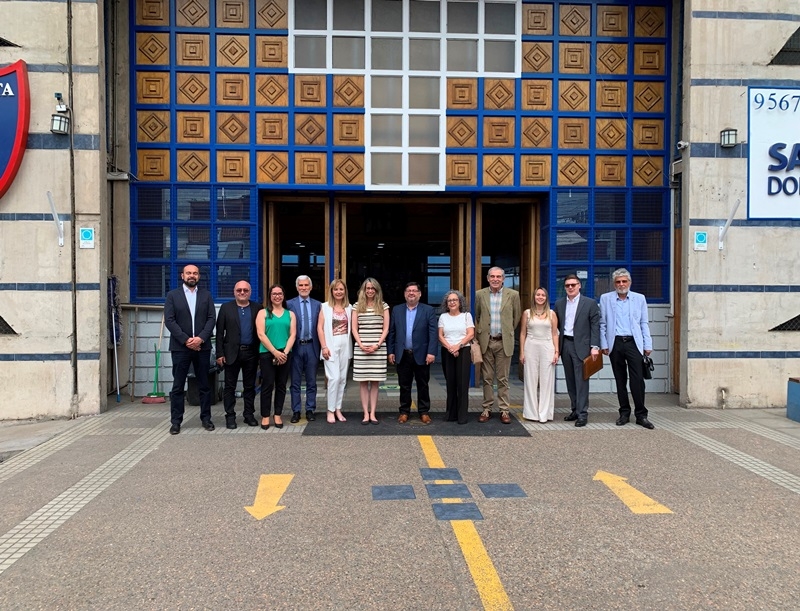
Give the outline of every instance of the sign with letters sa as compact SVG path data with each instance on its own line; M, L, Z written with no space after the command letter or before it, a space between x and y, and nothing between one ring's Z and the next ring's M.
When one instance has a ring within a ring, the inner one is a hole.
M30 101L27 68L25 63L21 60L9 66L0 69L0 199L4 195L12 183L20 166L27 142L30 114Z
M748 93L749 136L748 173L748 219L800 219L800 89L772 87L750 87Z

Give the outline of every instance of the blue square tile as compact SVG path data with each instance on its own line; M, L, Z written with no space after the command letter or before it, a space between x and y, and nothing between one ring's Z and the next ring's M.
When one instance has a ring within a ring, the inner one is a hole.
M420 469L422 480L463 480L458 470L453 468L424 468Z
M483 516L475 503L434 503L432 506L435 516L439 520L482 520Z
M479 484L478 486L486 498L522 498L527 497L527 495L518 484Z
M430 498L473 498L467 487L466 484L425 484L428 493Z
M372 486L372 496L373 500L415 500L416 496L412 485L387 485L385 486Z

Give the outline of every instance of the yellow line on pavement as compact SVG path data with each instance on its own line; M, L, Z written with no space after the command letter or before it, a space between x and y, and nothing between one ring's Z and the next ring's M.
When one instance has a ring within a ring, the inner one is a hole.
M484 607L488 611L513 611L513 607L496 570L481 540L473 521L469 520L451 520L450 522L459 545ZM430 468L446 468L431 435L419 435L418 439L427 462ZM442 503L461 503L464 499L454 499L446 498L441 500Z
M418 438L421 447L430 468L444 468L445 465L433 441L432 436L428 435L419 435Z
M673 513L669 508L651 498L627 483L627 478L603 471L598 471L593 478L596 481L600 481L604 484L635 514L669 514Z
M493 564L482 542L473 522L469 520L452 520L451 524L485 609L491 611L512 610L513 606L506 593Z

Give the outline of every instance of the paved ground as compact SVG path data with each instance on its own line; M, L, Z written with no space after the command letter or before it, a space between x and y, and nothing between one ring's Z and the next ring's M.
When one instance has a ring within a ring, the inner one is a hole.
M168 436L168 406L124 402L104 415L65 422L0 425L0 584L0 609L642 609L796 609L800 591L800 502L800 424L787 420L782 410L683 410L670 395L649 396L654 432L632 425L616 428L616 397L593 395L588 426L579 430L560 419L568 412L566 397L558 396L555 423L524 423L528 437L425 436L427 428L412 420L416 436L324 437L303 435L305 428L330 426L323 420L266 431L244 426L226 431L220 403L213 408L217 430L210 434L199 427L198 408L191 408L180 436ZM396 394L390 380L380 399L384 418L395 418ZM433 386L435 417L441 418L443 395L438 374ZM246 510L277 505L285 508L259 520ZM347 409L358 411L357 387L348 390ZM521 403L521 387L515 382L512 398ZM473 428L480 400L474 396Z

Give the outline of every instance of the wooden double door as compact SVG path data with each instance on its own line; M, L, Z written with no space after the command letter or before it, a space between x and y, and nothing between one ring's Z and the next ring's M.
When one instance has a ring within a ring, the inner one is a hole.
M313 280L313 297L324 300L330 279L343 278L347 284L350 301L355 301L359 287L365 278L375 278L381 285L385 299L391 306L402 302L405 285L412 280L422 286L422 301L438 307L449 289L461 290L470 301L474 291L484 286L488 268L496 264L506 270L507 284L522 293L523 303L529 303L532 290L539 282L538 223L539 201L436 197L392 198L382 197L315 198L311 197L269 198L263 200L264 250L264 287L279 283L292 295L296 276L307 273Z

